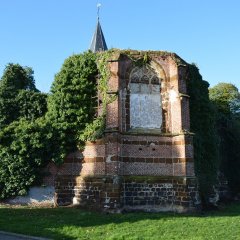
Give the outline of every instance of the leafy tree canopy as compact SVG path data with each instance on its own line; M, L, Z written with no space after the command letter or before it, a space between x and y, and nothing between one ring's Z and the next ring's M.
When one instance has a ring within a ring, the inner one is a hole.
M40 176L42 167L46 165L50 159L55 157L54 155L57 151L56 147L58 143L59 136L53 134L57 133L53 131L50 123L46 122L44 118L38 118L33 122L23 119L13 122L8 126L3 129L0 133L0 198L4 198L13 196L26 194L28 188L32 185L37 183L41 179Z
M0 86L0 88L11 93L16 92L21 89L27 89L35 91L37 91L36 87L35 86L35 81L33 75L34 73L31 67L22 67L21 65L17 64L9 63L5 68L1 81Z
M23 67L18 64L11 64L13 63L7 65L5 69L2 77L0 81L0 129L14 121L22 117L31 118L37 117L45 113L47 109L46 106L46 101L47 95L41 93L36 89L33 74L33 70L28 67Z
M6 67L0 82L0 198L3 198L15 195L26 193L27 188L35 181L40 167L46 162L48 155L51 159L51 150L55 148L52 145L54 132L51 127L42 117L47 112L47 95L39 92L36 88L32 69L28 67L23 67L18 64L8 64Z
M232 113L235 114L240 114L240 92L239 92L237 87L230 83L220 83L215 86L214 87L209 89L209 94L210 98L215 104L220 112L224 114L228 114L228 115Z

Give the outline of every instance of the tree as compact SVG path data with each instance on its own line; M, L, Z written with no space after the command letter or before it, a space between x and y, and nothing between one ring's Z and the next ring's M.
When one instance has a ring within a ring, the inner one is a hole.
M209 89L209 92L211 100L215 105L220 113L224 114L225 115L230 115L232 114L236 116L240 113L240 94L237 87L230 83L220 83L215 86L214 87Z
M30 94L35 96L35 98L31 100L38 102L41 97L41 101L46 101L46 95L39 96L42 94L36 89L33 74L33 70L28 67L23 67L18 64L14 64L10 63L6 67L0 82L0 129L14 121L20 118L22 113L22 108L25 104L24 101L26 102L30 100ZM46 107L43 107L40 111L46 112ZM32 108L27 110L30 111L36 111ZM28 97L23 101L23 96ZM27 94L23 94L24 90ZM37 98L37 94L35 93L39 93ZM35 103L30 103L33 105Z
M237 88L233 84L227 83L220 83L209 90L210 99L214 104L217 110L217 129L220 141L219 149L220 163L220 168L226 177L229 183L230 188L234 194L240 191L240 178L239 180L240 172L240 94Z
M36 88L32 69L28 67L23 67L18 64L8 64L0 81L0 198L10 197L16 195L21 195L25 193L30 185L36 182L37 177L39 173L39 169L50 159L55 157L54 142L58 143L54 138L54 132L50 124L40 117L44 116L47 110L47 95L39 92Z
M22 67L21 65L17 64L9 63L5 68L1 81L1 87L4 87L9 93L14 92L16 92L21 89L27 89L35 91L37 91L36 87L35 86L35 81L33 75L34 74L33 70L29 67Z

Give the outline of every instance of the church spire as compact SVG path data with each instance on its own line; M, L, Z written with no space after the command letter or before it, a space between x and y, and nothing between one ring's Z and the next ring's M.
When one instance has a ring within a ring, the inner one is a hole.
M99 12L101 4L98 4L97 7L98 8L97 13L97 22L96 29L91 42L90 50L95 53L96 52L104 51L108 50L105 40L100 23L99 18Z

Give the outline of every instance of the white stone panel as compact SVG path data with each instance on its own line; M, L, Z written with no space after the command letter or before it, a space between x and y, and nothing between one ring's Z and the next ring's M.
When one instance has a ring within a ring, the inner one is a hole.
M160 129L162 124L162 117L161 102L160 87L159 85L145 84L132 83L131 85L130 106L130 122L131 128L135 128L156 129Z

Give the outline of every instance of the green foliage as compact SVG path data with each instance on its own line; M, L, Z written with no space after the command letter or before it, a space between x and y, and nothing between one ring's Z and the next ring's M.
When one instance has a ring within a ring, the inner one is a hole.
M240 94L238 90L234 85L227 83L219 83L219 84L210 89L210 99L214 104L217 110L217 128L220 141L219 149L220 161L220 168L226 177L229 183L230 189L235 193L240 192L240 178L239 180L240 172L240 120L239 116L240 112Z
M104 115L106 112L106 108L108 103L112 102L113 98L112 100L110 96L108 93L108 81L110 76L110 72L107 61L109 60L111 55L111 51L106 51L108 52L99 53L97 57L97 67L99 72L98 87L99 95L101 95L103 110Z
M34 73L32 69L28 67L22 67L21 65L17 64L9 63L6 67L3 74L1 84L1 88L4 87L4 89L10 93L16 92L21 89L27 89L31 90L36 91L35 82L33 75L33 73Z
M82 134L81 133L79 137L80 143L84 143L87 141L95 141L95 140L100 138L103 136L105 128L105 115L101 115L92 122L86 125L86 127ZM79 145L80 148L82 148L82 145Z
M16 100L18 104L19 113L20 117L22 117L29 120L33 120L42 116L47 112L47 97L48 95L43 93L31 91L32 90L20 90L16 98Z
M94 120L96 112L97 100L97 91L96 76L98 72L96 60L96 55L90 52L78 55L74 55L66 59L60 71L56 76L52 86L50 96L40 93L35 87L33 72L30 68L24 68L17 64L9 64L5 70L0 85L0 198L5 198L10 196L26 194L28 187L40 180L39 175L41 168L51 160L58 164L62 163L67 153L76 149L79 141L79 136L83 136L84 141L100 137L103 133L105 121L104 115ZM103 82L98 85L102 88L103 96L107 99ZM106 76L103 69L101 78L106 80Z
M220 83L215 86L214 87L209 89L210 97L212 102L214 102L214 103L217 108L219 113L226 115L236 114L240 113L240 94L237 88L237 87L232 84L228 83Z
M112 51L106 51L108 52L99 53L96 60L98 72L98 77L99 77L97 85L98 95L100 99L101 97L101 103L102 113L98 116L91 122L87 124L85 130L80 133L79 137L80 143L83 143L78 147L82 148L84 144L84 142L89 141L94 141L102 137L104 133L106 120L106 112L107 104L108 104L115 100L116 96L116 95L108 93L108 81L110 76L110 72L107 61L111 58Z
M198 70L195 65L189 65L189 79L187 83L188 87L188 92L190 96L190 111L191 127L191 131L195 133L194 140L194 149L195 169L196 175L199 181L200 191L203 203L207 203L207 200L212 189L213 184L216 182L218 167L218 140L216 132L215 123L215 110L212 104L209 99L208 92L208 88L209 84L205 81L202 80L202 76L200 75Z
M232 122L228 124L228 127L219 131L220 141L220 147L219 151L220 153L221 167L221 171L223 172L227 179L229 184L230 189L232 190L233 194L236 194L240 192L240 178L239 180L240 172L240 126L239 122L234 121L230 121Z
M96 96L97 92L96 76L97 74L96 55L90 52L85 52L84 54L74 55L66 59L60 71L56 76L51 89L51 94L48 100L48 112L46 116L48 120L52 123L54 127L59 133L61 137L61 145L59 146L62 150L61 160L58 161L61 162L67 153L76 149L78 141L78 137L84 130L87 124L93 121L96 110L97 102Z
M35 87L35 82L33 76L33 70L28 67L23 67L18 64L8 64L5 69L2 77L0 83L0 129L14 121L22 117L33 118L33 116L41 115L41 113L46 112L46 95L42 95ZM35 109L37 106L37 110Z
M4 128L0 133L0 162L1 160L0 169L0 198L4 198L12 196L25 194L29 186L30 186L37 181L39 175L39 171L48 161L54 151L54 138L52 129L50 124L46 123L45 118L40 118L33 122L30 122L24 119L12 123L7 127Z
M27 188L35 181L40 166L44 165L47 160L46 156L48 156L52 149L50 147L53 139L51 139L53 131L49 131L49 127L45 124L43 119L36 119L44 115L47 110L46 105L46 101L47 95L41 93L36 89L32 69L27 67L24 68L17 64L8 64L5 70L2 78L0 82L0 198L3 198L15 195L20 195L26 193Z
M147 64L149 64L150 60L151 60L150 56L146 53L145 52L144 56L143 56L136 58L132 57L131 54L128 54L128 56L132 61L135 66L141 67Z

